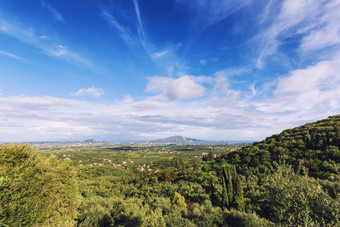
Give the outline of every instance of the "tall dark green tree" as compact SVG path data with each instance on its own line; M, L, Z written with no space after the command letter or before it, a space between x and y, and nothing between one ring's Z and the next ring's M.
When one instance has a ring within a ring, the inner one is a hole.
M227 207L228 209L231 208L235 208L239 210L243 211L245 207L244 195L241 180L238 174L237 174L235 166L230 166L228 167L224 167L222 171L222 185L223 183L222 199L223 205Z
M340 147L340 125L338 122L335 126L335 130L336 134L335 139L335 145L339 147Z

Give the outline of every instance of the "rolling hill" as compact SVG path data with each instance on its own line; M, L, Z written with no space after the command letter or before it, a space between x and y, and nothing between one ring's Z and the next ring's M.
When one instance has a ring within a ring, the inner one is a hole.
M326 119L307 124L294 128L285 130L278 134L273 135L260 142L254 143L248 146L244 147L238 151L227 154L219 158L227 160L230 163L242 165L243 164L254 167L258 167L264 171L270 168L273 162L285 162L291 164L296 167L302 165L308 168L311 174L321 177L326 177L326 175L336 174L338 175L340 171L340 115L334 115L336 116L331 116Z

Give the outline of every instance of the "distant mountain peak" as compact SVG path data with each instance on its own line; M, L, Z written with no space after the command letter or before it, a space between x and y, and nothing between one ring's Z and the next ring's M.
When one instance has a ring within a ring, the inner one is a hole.
M205 141L197 139L185 137L183 136L171 136L169 137L155 140L149 141L152 143L165 143L182 144L186 144L201 143L205 142Z
M100 142L95 139L87 139L82 142L84 143L97 143Z

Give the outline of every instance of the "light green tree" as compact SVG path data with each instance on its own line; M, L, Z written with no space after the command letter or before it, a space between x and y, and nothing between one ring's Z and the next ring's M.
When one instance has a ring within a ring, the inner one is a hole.
M291 166L285 164L281 165L276 165L276 170L270 175L266 179L265 185L268 190L268 196L269 208L271 211L271 220L277 223L290 226L339 226L340 210L339 198L334 199L324 192L321 185L317 181L309 177L305 168L303 176L295 172Z
M17 226L74 226L77 213L77 208L79 204L79 200L75 170L69 165L54 158L48 158L39 154L38 152L27 145L0 145L0 225Z

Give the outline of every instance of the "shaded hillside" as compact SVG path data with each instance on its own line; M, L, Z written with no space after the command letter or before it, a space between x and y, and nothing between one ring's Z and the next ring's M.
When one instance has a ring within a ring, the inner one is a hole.
M273 162L280 162L284 161L295 166L303 165L307 167L312 175L322 176L326 177L335 174L339 174L340 152L340 115L335 115L326 119L306 124L302 126L291 129L284 130L282 133L271 136L267 138L262 142L254 143L235 152L227 154L221 157L231 163L238 164L245 164L249 166L256 167L263 171L269 170Z

